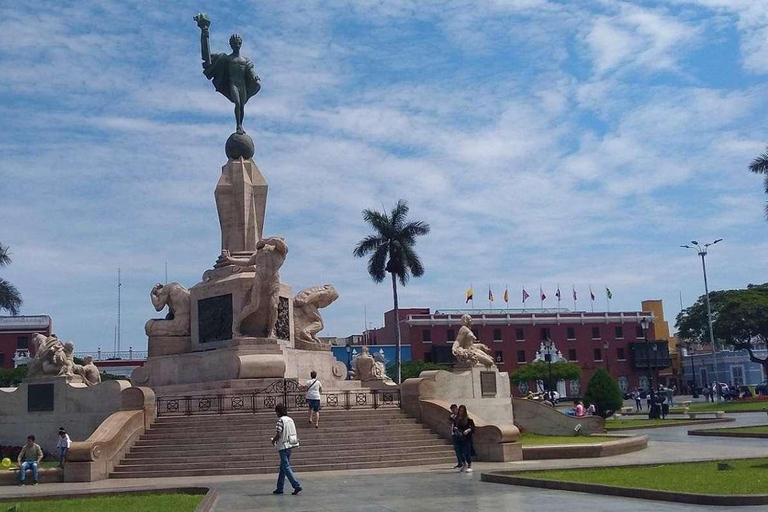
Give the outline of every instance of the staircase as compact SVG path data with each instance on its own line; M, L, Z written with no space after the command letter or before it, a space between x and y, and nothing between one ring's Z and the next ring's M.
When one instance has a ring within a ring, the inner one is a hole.
M278 456L270 441L274 434L277 418L274 413L262 412L159 417L141 437L111 474L110 478L132 478L277 473L279 464ZM291 466L299 473L311 471L344 470L456 463L451 444L404 414L398 407L379 409L322 411L320 425L317 429L308 423L306 411L294 411L292 416L296 424L301 446L292 452Z

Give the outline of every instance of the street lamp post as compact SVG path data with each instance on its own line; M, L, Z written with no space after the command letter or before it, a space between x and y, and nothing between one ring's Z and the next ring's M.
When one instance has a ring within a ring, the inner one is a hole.
M352 346L350 341L347 341L346 347L347 357L347 378L349 378L349 374L351 371L351 358Z
M553 346L552 342L550 338L546 338L544 343L545 355L545 360L548 364L548 383L547 385L550 401L554 403L552 390L552 352Z
M645 355L649 386L649 391L653 389L653 377L651 372L650 359L650 350L648 334L648 330L650 323L647 317L645 317L640 321L645 341Z
M656 382L656 386L660 389L659 379L658 372L658 346L655 340L652 346L652 350L654 355L654 360L653 369L656 379L655 377Z
M683 245L680 247L696 250L698 254L701 258L705 289L705 299L707 310L707 318L710 344L712 345L715 378L719 385L720 380L719 376L715 343L713 331L713 326L710 302L708 288L708 283L705 259L709 247L722 241L724 239L720 238L710 243L706 243L702 246L695 240L691 241L691 245Z
M696 388L696 382L695 365L694 358L692 353L691 348L694 345L690 342L686 344L686 350L687 348L688 355L691 360L691 372L692 376L690 381L692 389L692 394L695 399L698 395L698 392Z

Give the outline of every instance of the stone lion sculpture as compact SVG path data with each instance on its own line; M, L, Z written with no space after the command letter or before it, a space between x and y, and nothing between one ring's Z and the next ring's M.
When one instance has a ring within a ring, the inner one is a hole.
M472 319L470 315L466 314L461 317L462 325L452 346L452 352L459 364L463 365L492 367L495 363L492 357L490 348L483 344L478 342L476 337L471 329Z
M322 343L316 336L324 327L323 319L319 311L320 308L325 308L338 299L339 295L336 289L330 284L308 288L298 293L293 299L294 313L294 339L300 341L319 344Z
M163 285L158 283L151 289L150 296L153 305L157 311L162 311L167 305L169 312L165 319L150 319L145 325L145 331L148 336L190 336L190 291L183 286L175 282Z
M74 377L74 362L73 358L74 346L72 342L62 343L55 334L48 336L37 333L32 335L32 347L34 347L34 358L29 362L27 370L27 377L57 376Z

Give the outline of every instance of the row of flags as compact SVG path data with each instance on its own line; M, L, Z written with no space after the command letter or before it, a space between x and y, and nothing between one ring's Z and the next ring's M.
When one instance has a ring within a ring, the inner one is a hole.
M474 299L473 285L466 291L466 303ZM524 303L530 298L530 294L526 291L525 287L522 287L522 302ZM509 291L507 286L502 297L504 302L509 303ZM542 302L546 300L547 296L540 285L539 295ZM556 297L559 303L562 297L560 287L558 286L555 293ZM613 298L613 294L607 286L605 289L606 297L609 300ZM489 285L488 294L488 299L491 303L495 300L490 286ZM590 300L595 302L596 298L590 284L589 288ZM574 301L577 301L577 292L574 286L572 288L572 296Z

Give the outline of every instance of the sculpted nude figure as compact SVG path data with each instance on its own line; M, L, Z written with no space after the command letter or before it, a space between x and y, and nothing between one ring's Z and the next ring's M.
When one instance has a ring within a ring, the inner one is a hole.
M462 325L452 346L452 352L459 363L474 365L482 365L488 367L494 366L494 359L489 355L491 351L489 347L479 342L471 329L472 319L470 315L466 314L461 317Z

